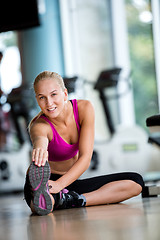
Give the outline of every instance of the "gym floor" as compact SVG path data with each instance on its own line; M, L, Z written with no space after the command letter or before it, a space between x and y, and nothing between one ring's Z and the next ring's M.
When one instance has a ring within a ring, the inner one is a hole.
M139 196L119 204L107 205L65 210L58 210L47 216L33 216L23 199L23 193L19 193L14 195L4 195L0 197L0 240L49 240L53 239L58 240L103 240L103 239L114 240L156 240L160 240L160 198L147 198L143 199Z

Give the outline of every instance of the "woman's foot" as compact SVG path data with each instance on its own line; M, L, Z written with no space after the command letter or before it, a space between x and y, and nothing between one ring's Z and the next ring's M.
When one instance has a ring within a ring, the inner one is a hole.
M54 206L54 210L59 209L66 209L73 208L84 207L86 204L86 200L84 196L77 193L73 191L65 191L68 189L64 189L57 194L52 194L53 197L55 202Z
M35 212L39 215L46 215L52 212L53 206L52 200L49 192L48 181L50 177L50 167L48 161L46 161L45 165L40 167L36 166L33 161L29 168L29 180L31 185L33 189L33 207Z

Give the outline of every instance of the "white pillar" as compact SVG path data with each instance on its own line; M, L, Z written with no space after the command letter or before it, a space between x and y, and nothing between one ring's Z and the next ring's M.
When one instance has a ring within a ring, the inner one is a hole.
M111 0L112 19L113 35L113 45L115 61L115 66L122 68L123 72L122 73L122 79L128 75L130 71L130 66L129 49L128 45L127 28L125 10L125 1L123 0ZM119 100L119 105L120 121L122 125L129 126L133 125L135 122L134 106L132 90L125 95L121 98ZM119 87L119 92L123 92L125 91L127 87L127 83L124 81Z

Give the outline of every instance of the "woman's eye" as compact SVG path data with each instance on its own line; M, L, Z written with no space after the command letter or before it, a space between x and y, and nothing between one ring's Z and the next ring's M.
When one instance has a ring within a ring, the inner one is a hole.
M44 99L44 97L40 97L39 99L42 100L40 99Z

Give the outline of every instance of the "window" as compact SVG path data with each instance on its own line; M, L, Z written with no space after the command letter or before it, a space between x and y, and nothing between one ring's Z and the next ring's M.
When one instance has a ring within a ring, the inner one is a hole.
M63 41L64 45L64 51L66 56L67 53L67 60L69 56L69 58L74 69L72 67L72 72L71 74L75 73L79 74L89 80L94 81L96 80L97 74L99 74L101 70L108 68L113 64L112 43L111 21L110 12L110 1L104 0L99 1L95 0L87 0L83 1L79 0L74 1L69 0L65 3L61 2L61 11L62 25L63 33L65 32ZM67 44L67 33L70 37ZM69 46L70 52L66 52L69 50L65 46ZM68 74L68 68L65 69ZM68 62L66 60L66 65L67 67ZM69 20L67 24L67 16ZM66 3L65 9L63 8ZM72 55L70 59L69 55Z
M130 61L131 65L133 89L134 101L135 114L136 118L136 123L145 128L145 122L146 118L150 116L158 113L158 99L156 77L155 64L154 47L152 25L152 18L151 1L147 0L125 0L125 5L127 25L129 46Z
M3 53L3 57L0 68L1 83L1 87L2 91L6 94L8 94L13 88L18 87L21 85L21 74L20 57L19 50L17 46L17 36L15 32L9 31L11 32L0 33L0 51L4 52Z

